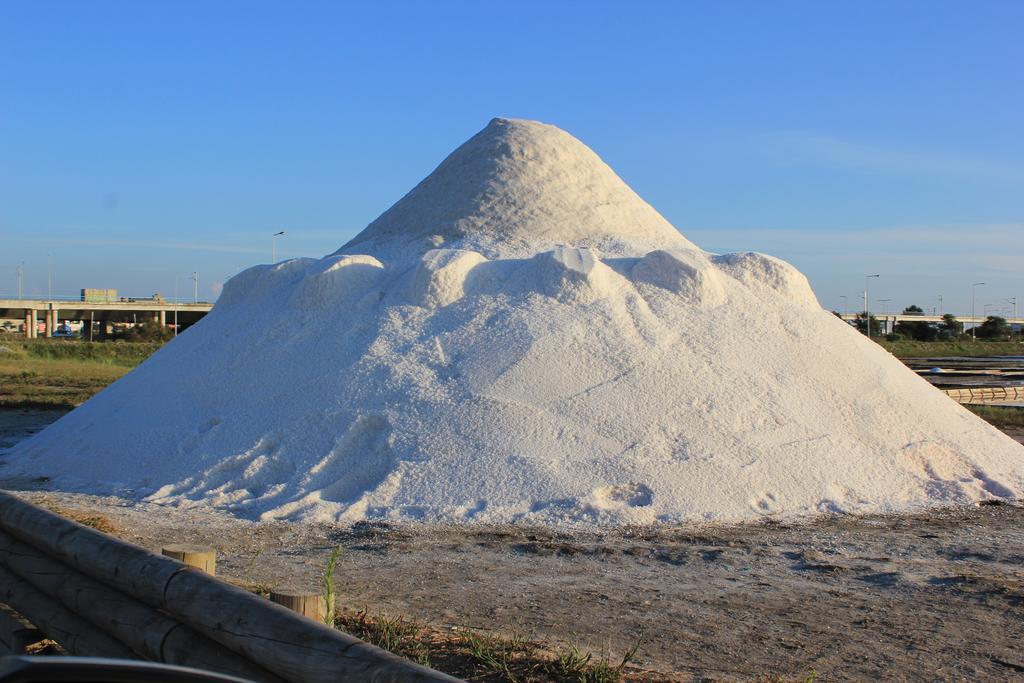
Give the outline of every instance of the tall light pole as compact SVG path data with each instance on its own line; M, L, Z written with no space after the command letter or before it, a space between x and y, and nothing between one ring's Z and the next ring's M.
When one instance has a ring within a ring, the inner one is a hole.
M870 340L871 337L870 317L869 304L869 292L868 283L870 278L879 278L881 274L873 274L871 275L865 275L864 305L865 311L865 316L867 335Z
M883 314L884 334L888 334L889 332L888 322L887 315L887 303L891 301L891 298L877 300L883 304Z
M975 299L976 287L985 285L985 282L972 283L972 300L971 315L972 319L975 318ZM975 329L977 325L975 321L972 320L972 341L976 340Z
M1013 319L1017 319L1017 297L1013 297L1007 300L1007 301L1013 305ZM1012 336L1012 329L1013 329L1011 324L1011 338Z
M178 331L178 276L177 273L174 277L174 307L173 311L174 319L174 335L176 338Z
M939 314L940 318L944 313L943 302L943 297L940 293L937 297L939 304Z
M847 314L847 300L848 296L842 295L839 297L842 299L843 303L843 313L844 319Z
M194 286L194 303L198 303L198 293L199 275L197 271L194 271L192 275Z
M274 264L276 263L276 241L277 237L285 235L285 231L280 231L273 234L272 237L272 259L271 263Z
M18 289L18 300L21 301L23 297L23 286L24 264L24 260L17 265Z
M47 257L48 273L48 299L52 301L52 260L50 255L48 253Z

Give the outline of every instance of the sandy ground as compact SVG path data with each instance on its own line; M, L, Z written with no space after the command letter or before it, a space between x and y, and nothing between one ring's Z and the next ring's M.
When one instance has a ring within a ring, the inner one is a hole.
M998 505L893 517L831 518L797 526L772 523L734 527L645 528L559 532L537 528L358 525L351 529L278 523L254 524L224 516L87 496L37 491L22 494L46 506L100 513L114 523L121 537L155 550L170 542L199 542L217 547L220 574L269 586L317 589L331 548L344 546L338 571L339 599L344 606L412 617L442 629L468 627L594 650L605 648L614 657L642 638L637 664L658 680L700 680L805 679L815 673L819 680L1024 680L1024 506ZM1024 430L1013 435L1024 442Z

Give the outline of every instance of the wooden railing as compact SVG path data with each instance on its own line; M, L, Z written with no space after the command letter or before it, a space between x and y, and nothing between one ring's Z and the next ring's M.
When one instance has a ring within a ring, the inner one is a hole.
M143 659L233 674L254 681L453 681L458 679L408 661L172 559L119 540L45 510L8 493L0 492L0 599L72 654Z
M960 403L991 403L1018 401L1024 401L1024 387L1019 386L1015 387L968 387L942 390L954 400Z

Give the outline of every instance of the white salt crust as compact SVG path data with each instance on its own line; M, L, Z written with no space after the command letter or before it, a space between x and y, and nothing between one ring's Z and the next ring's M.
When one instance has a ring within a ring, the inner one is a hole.
M752 253L712 256L696 248L629 188L585 145L551 125L498 119L449 156L432 174L334 255L251 268L230 280L212 314L115 384L14 450L0 470L2 477L48 476L58 489L127 495L176 505L217 507L247 518L356 521L364 519L610 524L790 518L826 512L889 512L1023 496L1024 448L963 409L819 305L804 275L779 259Z

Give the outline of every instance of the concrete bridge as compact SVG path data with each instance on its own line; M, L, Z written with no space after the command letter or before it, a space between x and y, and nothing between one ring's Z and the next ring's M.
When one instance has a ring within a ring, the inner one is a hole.
M901 314L871 312L871 316L877 321L881 327L882 333L890 333L898 322L923 322L942 323L944 318L940 315L914 314ZM956 320L964 325L964 329L969 329L985 322L988 316L957 316ZM1004 317L1011 326L1024 326L1024 317ZM839 314L844 321L852 322L858 319L862 312ZM877 332L872 324L873 333Z
M60 320L70 320L101 323L126 322L140 323L151 320L163 325L187 326L195 323L212 309L213 304L207 302L191 303L170 302L164 299L141 299L124 298L116 300L99 302L76 300L46 299L0 299L0 318L24 321L26 338L38 337L38 321L43 320L45 324L45 336L50 337L57 328Z

